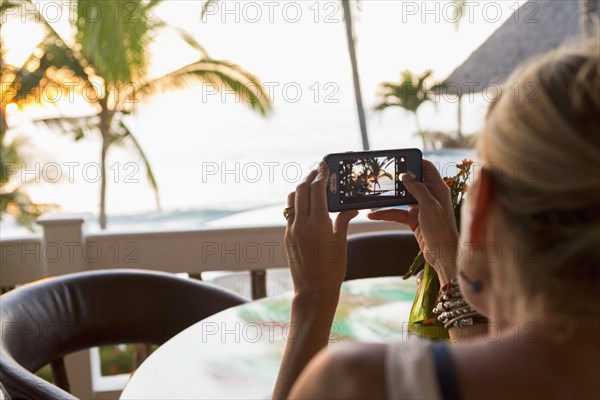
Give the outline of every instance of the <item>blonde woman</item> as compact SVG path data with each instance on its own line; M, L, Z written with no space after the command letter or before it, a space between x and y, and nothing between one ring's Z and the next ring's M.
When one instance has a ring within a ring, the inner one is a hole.
M463 218L460 235L456 231L449 190L432 164L424 161L424 183L415 181L411 172L401 178L419 204L408 211L390 210L371 213L370 219L395 221L410 226L431 265L436 269L446 296L436 308L450 333L452 343L428 343L417 339L403 343L381 344L352 343L324 352L329 332L322 327L331 325L345 271L346 228L357 211L341 212L333 223L328 216L325 193L327 174L325 164L306 178L290 196L286 240L296 252L289 257L295 288L292 310L292 326L301 327L296 340L288 342L273 398L523 399L600 399L600 59L598 42L584 46L556 51L527 64L510 78L503 93L491 107L478 145L479 167L462 211ZM338 246L337 259L321 260L313 256L322 245L333 243ZM456 249L454 257L435 257L449 252L435 250Z

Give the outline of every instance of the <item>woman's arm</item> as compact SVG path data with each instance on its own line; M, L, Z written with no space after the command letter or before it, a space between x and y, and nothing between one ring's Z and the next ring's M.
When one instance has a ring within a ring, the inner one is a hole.
M292 386L309 361L322 349L326 347L329 340L331 326L339 298L340 288L346 272L346 239L348 223L359 213L355 211L341 212L333 223L329 217L327 206L326 189L328 178L327 164L320 162L318 171L313 171L297 186L296 191L288 196L288 207L295 207L295 214L288 218L285 237L286 248L295 289L288 340L273 395L274 400L287 398Z
M292 387L306 366L317 353L327 346L330 336L330 328L337 305L339 292L320 295L302 294L296 294L292 302L292 314L287 344L273 394L273 399L283 399L287 398Z

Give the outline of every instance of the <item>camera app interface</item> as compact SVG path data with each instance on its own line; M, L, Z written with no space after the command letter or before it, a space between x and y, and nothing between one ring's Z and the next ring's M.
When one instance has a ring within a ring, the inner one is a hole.
M387 201L406 197L406 191L403 184L399 180L399 175L407 171L407 163L405 157L400 156L398 157L380 157L356 159L350 159L339 161L338 177L339 183L339 194L340 204L353 204L378 201Z

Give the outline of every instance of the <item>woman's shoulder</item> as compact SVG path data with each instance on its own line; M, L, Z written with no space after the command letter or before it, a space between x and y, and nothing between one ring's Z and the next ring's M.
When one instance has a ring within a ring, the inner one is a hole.
M319 392L327 397L354 398L424 399L443 399L444 385L439 382L440 378L436 366L440 361L450 363L450 354L447 349L450 345L422 340L418 337L409 336L405 341L392 342L387 344L379 343L353 342L340 344L320 353L311 364L309 372L316 377L311 383L320 387ZM450 373L445 382L454 385L456 380ZM448 368L448 372L452 373L454 368ZM330 383L336 381L336 386Z
M599 367L596 342L558 348L540 343L517 343L513 340L501 340L493 343L484 341L461 343L433 343L417 337L409 336L408 340L386 344L354 342L340 344L320 353L310 364L305 378L322 397L353 398L427 399L460 398L465 400L487 398L597 398L600 392Z
M384 364L386 345L381 343L374 343L347 341L323 350L312 359L295 384L303 387L302 398L342 398L347 399L386 398Z

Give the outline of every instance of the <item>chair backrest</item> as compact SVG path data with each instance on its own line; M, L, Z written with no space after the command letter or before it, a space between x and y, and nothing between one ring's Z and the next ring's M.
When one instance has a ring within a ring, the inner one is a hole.
M161 344L192 324L220 311L247 301L242 298L223 289L190 279L181 278L167 273L138 270L105 270L78 273L45 279L19 288L0 296L0 379L11 397L33 399L74 398L66 392L32 374L43 366L73 352L96 346L124 343L144 343Z
M6 391L2 383L0 381L0 400L11 400L11 398Z
M412 232L408 231L402 231L400 232L386 232L366 233L351 235L348 238L347 253L347 269L345 280L387 276L397 276L405 274L419 251L419 246Z

